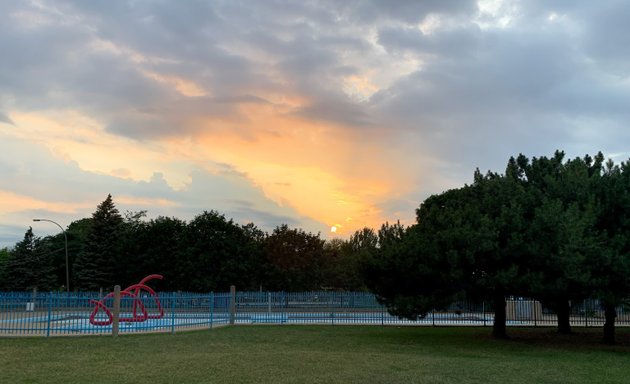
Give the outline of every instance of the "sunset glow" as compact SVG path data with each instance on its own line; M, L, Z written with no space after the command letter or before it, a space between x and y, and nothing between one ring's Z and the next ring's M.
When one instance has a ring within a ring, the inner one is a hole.
M571 157L601 151L621 161L628 157L627 109L630 54L625 50L630 8L622 3L554 5L521 1L455 1L423 2L333 1L284 3L211 0L194 3L41 1L0 3L0 203L0 246L10 246L22 237L34 217L49 217L65 225L89 215L110 192L122 212L146 210L150 218L164 215L189 220L205 210L216 210L239 223L253 222L268 232L282 223L321 235L325 238L347 237L363 227L379 228L384 221L413 224L417 207L428 196L471 181L474 169L502 171L509 156L525 153L529 156L547 155L560 147Z

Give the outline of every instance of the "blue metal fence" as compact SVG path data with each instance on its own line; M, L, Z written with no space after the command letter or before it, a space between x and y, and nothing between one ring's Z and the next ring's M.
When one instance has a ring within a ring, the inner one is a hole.
M94 325L89 321L96 307L90 300L101 300L99 293L91 292L68 293L62 292L0 292L0 336L19 336L23 335L40 336L74 335L89 334L93 335L112 334L112 324ZM230 297L229 293L209 293L205 294L181 292L159 293L157 298L160 302L164 312L161 317L156 298L149 296L139 298L148 314L148 318L140 321L123 321L134 317L134 299L127 296L121 296L119 333L157 332L174 332L186 329L208 328L227 323L229 318L228 307ZM109 317L103 309L99 309L94 315L95 322L108 323ZM113 299L111 298L102 303L111 311L113 307Z
M486 303L455 302L446 309L428 313L425 317L413 321L390 315L373 294L361 292L236 292L233 297L230 293L210 293L167 292L158 294L157 298L163 311L163 316L155 296L146 295L136 298L121 296L119 333L166 332L174 333L182 330L206 328L228 324L232 318L235 324L324 324L337 325L350 324L385 325L452 326L491 326L493 321L493 309ZM0 292L0 336L14 336L101 335L112 334L112 324L95 325L89 321L92 314L94 323L108 323L109 317L103 308L94 313L95 305L90 300L102 300L100 293L30 292ZM508 326L555 326L557 321L555 314L544 307L537 301L524 299L509 299L506 308ZM595 327L604 325L603 312L598 302L593 299L572 305L571 322L573 326ZM617 325L630 325L630 311L624 307L618 307ZM104 308L113 309L113 299L109 298L103 302ZM144 316L137 316L142 310L146 311Z
M432 311L422 318L415 320L402 319L389 314L385 307L379 303L373 294L364 292L301 292L297 293L277 292L238 292L236 296L236 324L276 323L281 324L333 324L402 325L447 326L491 326L494 319L493 309L488 303L456 302L445 309ZM508 326L554 326L558 323L555 313L543 307L540 302L531 299L511 298L507 300L506 313ZM604 326L604 312L596 299L573 304L570 320L572 325L589 327ZM617 325L630 325L630 311L624 307L618 307Z

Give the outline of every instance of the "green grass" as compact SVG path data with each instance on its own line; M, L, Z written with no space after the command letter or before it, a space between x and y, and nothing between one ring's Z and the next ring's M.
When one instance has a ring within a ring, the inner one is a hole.
M88 337L20 338L0 339L0 382L7 383L292 383L593 383L627 383L630 378L630 330L618 329L621 345L611 347L599 344L600 330L578 330L578 335L564 336L556 335L553 329L510 329L511 340L503 341L490 339L488 328L452 328L321 326L238 326L186 333L122 336L116 339L106 336Z

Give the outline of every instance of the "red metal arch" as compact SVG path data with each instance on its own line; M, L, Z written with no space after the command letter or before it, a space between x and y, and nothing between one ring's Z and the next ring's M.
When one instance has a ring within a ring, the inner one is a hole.
M130 286L120 292L121 297L125 296L133 298L133 313L131 317L123 317L119 318L119 322L143 322L149 319L158 319L164 317L164 311L158 296L154 290L144 283L154 279L163 279L163 275L153 274L144 278L138 283ZM114 296L114 292L111 292L98 301L90 299L90 303L95 306L90 316L89 320L92 325L99 326L106 326L113 323L113 314L105 304L106 300ZM147 291L155 302L158 310L158 314L149 314L140 296L141 291ZM96 320L96 316L101 309L107 314L107 320Z

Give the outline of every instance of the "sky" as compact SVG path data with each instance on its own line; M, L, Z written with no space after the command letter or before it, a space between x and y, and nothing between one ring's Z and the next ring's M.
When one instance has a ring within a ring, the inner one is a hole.
M323 236L346 238L356 230L398 220L407 226L415 221L415 209L430 195L470 183L475 169L503 172L510 155L549 156L558 148L573 157L600 152L618 162L630 158L630 7L627 1L396 0L292 1L266 0L130 1L5 0L0 2L0 247L14 245L31 225L38 237L60 232L51 222L32 223L33 218L48 218L65 227L73 221L89 216L110 193L120 212L146 210L148 219L164 215L189 220L206 210L215 210L241 224L252 222L268 232L281 223Z

